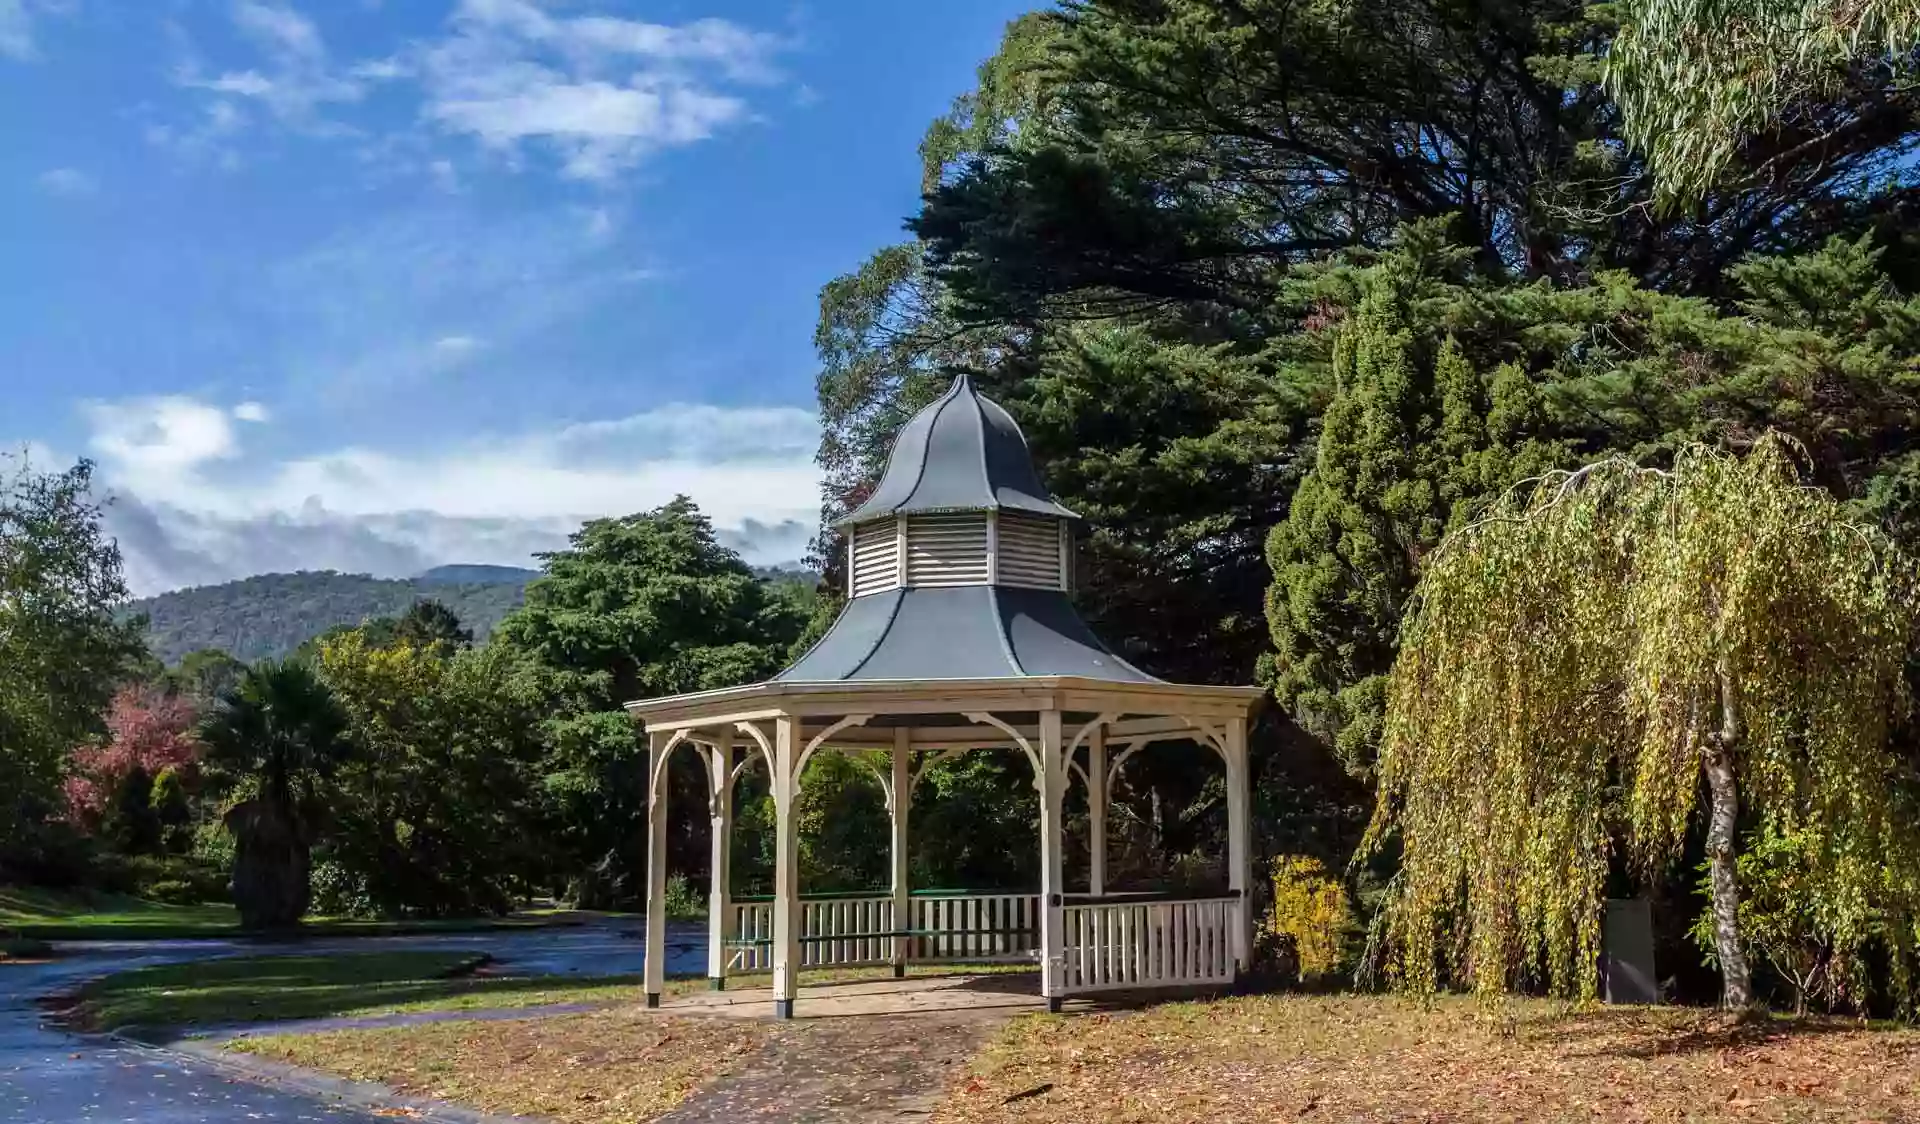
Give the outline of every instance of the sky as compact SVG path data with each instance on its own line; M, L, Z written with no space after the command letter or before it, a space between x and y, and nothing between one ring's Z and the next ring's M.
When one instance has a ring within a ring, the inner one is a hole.
M525 565L588 518L641 511L688 493L750 562L799 559L818 516L812 337L819 286L893 240L918 202L917 142L1028 0L0 0L0 445L49 470L92 458L136 595L276 570L327 569L400 577L451 561Z

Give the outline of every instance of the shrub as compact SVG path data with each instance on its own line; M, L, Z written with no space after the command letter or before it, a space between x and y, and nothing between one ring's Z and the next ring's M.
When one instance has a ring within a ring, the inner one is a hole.
M667 881L665 912L670 920L697 920L706 917L708 903L705 895L696 890L685 876L673 875Z
M310 877L311 894L310 911L320 916L370 918L379 915L364 878L333 858L326 858L314 863Z
M1289 947L1301 982L1323 981L1341 972L1346 960L1346 942L1354 922L1345 884L1328 872L1321 860L1302 855L1285 855L1275 858L1271 867L1274 903L1268 930L1283 947Z
M188 856L126 855L103 851L96 855L90 881L100 889L155 900L186 904L228 900L227 875L220 868Z
M168 766L155 775L150 792L149 803L158 826L161 845L166 852L178 854L190 850L193 842L193 810L186 782L179 767Z
M142 896L151 900L166 904L181 905L196 905L208 900L192 882L173 879L163 879L150 884Z

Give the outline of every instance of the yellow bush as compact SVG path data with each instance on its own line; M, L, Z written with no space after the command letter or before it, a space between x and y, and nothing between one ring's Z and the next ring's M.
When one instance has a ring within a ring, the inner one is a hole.
M1274 896L1274 907L1271 922L1272 932L1292 940L1302 981L1307 981L1333 974L1341 968L1345 938L1353 922L1345 884L1330 874L1320 860L1302 855L1283 855L1275 858L1271 867Z

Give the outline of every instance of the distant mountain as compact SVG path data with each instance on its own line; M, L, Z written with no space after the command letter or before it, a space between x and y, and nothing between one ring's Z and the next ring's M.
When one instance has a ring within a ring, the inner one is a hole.
M788 581L806 584L817 584L821 578L818 572L808 568L801 562L796 561L763 566L756 566L752 568L756 577L766 581Z
M124 611L127 616L143 614L148 618L147 638L151 651L170 666L195 649L219 648L247 662L265 658L283 658L305 641L337 625L356 625L371 618L401 614L415 601L427 597L443 602L480 641L523 600L525 582L538 572L491 566L445 566L412 579L384 579L326 571L266 574L220 584L179 590L131 602ZM475 572L490 575L476 580L458 576Z
M149 650L170 666L197 649L219 648L244 661L286 657L306 641L338 625L357 625L374 617L401 615L416 599L433 598L448 606L480 642L523 600L525 587L540 571L507 566L458 564L435 567L411 579L387 579L329 571L265 574L225 583L173 591L129 603L123 616L147 616ZM756 575L773 583L795 583L810 591L820 578L798 562L755 568Z
M508 584L522 586L541 575L541 571L519 567L479 564L454 564L434 567L416 576L415 581L433 584Z

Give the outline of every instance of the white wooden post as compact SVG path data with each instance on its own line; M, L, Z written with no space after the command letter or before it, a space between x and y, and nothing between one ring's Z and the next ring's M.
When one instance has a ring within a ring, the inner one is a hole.
M1089 735L1089 753L1087 773L1089 820L1089 894L1098 897L1104 894L1106 875L1107 841L1106 835L1108 803L1107 782L1107 760L1105 738L1105 723L1095 726Z
M1252 903L1250 897L1251 856L1250 835L1250 783L1247 740L1247 721L1243 716L1228 720L1226 732L1227 791L1228 801L1228 867L1229 887L1237 897L1230 945L1237 973L1249 970L1252 944Z
M909 818L913 793L910 728L901 725L895 729L888 797L891 833L890 845L892 918L891 928L897 932L909 929L911 904L908 863ZM911 937L894 937L891 950L893 974L896 978L904 977Z
M1062 830L1064 777L1061 712L1050 708L1039 713L1038 775L1041 867L1040 903L1041 907L1041 938L1040 959L1042 994L1050 1011L1059 1011L1063 994L1065 959L1063 897L1065 891Z
M733 759L733 731L724 725L716 734L714 744L709 753L711 785L710 822L711 829L709 919L709 978L711 990L724 990L729 951L728 943L734 936L730 892L730 848L732 821L731 774Z
M775 1014L778 1018L791 1018L797 993L797 976L800 964L799 950L800 918L796 795L798 787L797 764L802 747L800 719L784 715L775 719L776 730L773 780L776 820L775 886L772 959Z
M646 860L647 879L644 964L643 975L647 1007L659 1007L664 986L665 966L668 789L663 766L671 735L664 731L650 732L647 776L648 842Z

